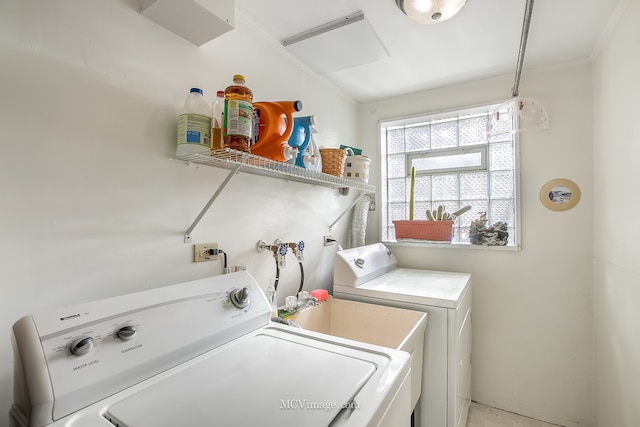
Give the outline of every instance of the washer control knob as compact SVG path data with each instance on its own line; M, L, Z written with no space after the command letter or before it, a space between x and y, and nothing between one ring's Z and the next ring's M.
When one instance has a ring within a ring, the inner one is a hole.
M79 356L89 354L87 353L91 352L96 345L95 339L89 336L83 336L73 340L70 344L69 351L70 349L71 354Z
M237 289L232 289L229 293L229 298L231 302L235 307L240 308L245 308L251 303L249 287L245 286L245 287Z
M126 341L130 340L134 338L138 331L137 327L133 325L127 325L120 327L116 332L116 336L120 339L124 341Z
M362 269L364 268L365 260L362 258L358 258L354 260L354 261L357 267L358 267Z

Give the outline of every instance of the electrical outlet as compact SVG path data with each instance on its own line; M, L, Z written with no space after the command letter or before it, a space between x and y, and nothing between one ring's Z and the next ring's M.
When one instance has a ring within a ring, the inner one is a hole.
M218 259L218 243L205 243L203 244L194 244L194 262L213 261Z
M332 245L336 241L333 237L329 235L330 236L325 235L324 238L324 246L328 246Z

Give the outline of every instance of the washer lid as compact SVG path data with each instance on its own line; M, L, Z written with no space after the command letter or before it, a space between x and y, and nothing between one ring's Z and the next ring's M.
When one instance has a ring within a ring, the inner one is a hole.
M340 354L330 350L301 344L294 341L268 335L255 335L249 339L234 343L228 348L153 385L110 407L105 416L118 425L130 427L156 427L160 425L179 425L192 426L217 425L224 426L239 425L262 425L266 419L273 426L284 425L313 427L328 426L341 410L343 405L352 401L376 370L376 366L372 362Z
M470 283L470 273L461 273L398 268L373 279L356 287L342 286L334 286L334 291L356 295L364 295L387 300L398 301L422 305L452 308L457 308Z

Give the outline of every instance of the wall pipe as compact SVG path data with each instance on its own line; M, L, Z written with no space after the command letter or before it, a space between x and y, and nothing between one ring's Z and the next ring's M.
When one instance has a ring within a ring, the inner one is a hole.
M527 0L523 24L520 46L517 65L516 69L515 80L513 89L512 96L515 97L519 96L519 87L521 74L524 58L529 30L534 2L534 0Z

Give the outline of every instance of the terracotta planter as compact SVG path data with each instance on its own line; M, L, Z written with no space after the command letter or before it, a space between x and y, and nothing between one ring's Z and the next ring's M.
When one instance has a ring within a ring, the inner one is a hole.
M434 241L451 241L452 237L452 233L453 221L449 221L405 220L398 221L393 221L395 228L396 239L400 239L405 238L410 239Z

